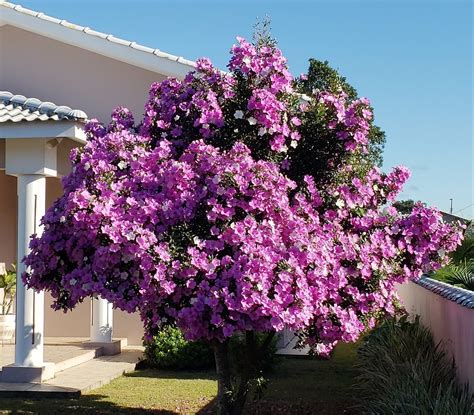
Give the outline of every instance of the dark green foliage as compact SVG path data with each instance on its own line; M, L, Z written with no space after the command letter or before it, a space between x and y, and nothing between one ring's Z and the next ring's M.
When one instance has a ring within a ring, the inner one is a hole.
M190 342L185 340L180 330L175 326L170 325L165 327L154 336L153 341L145 342L145 359L141 365L143 367L151 367L165 369L189 369L194 370L214 367L214 355L212 350L208 344L203 341Z
M328 61L321 61L311 58L309 60L309 68L307 74L307 79L298 82L302 92L310 95L314 90L319 91L326 91L334 93L337 93L342 91L346 93L351 101L357 99L358 95L357 90L347 82L345 77L341 76L338 71L331 67Z
M461 263L465 261L474 260L474 235L465 235L464 239L462 243L451 255L452 258L455 263Z
M363 177L369 169L375 166L381 166L383 159L382 154L386 138L384 132L372 122L369 134L368 154L358 152L351 154L346 154L339 140L331 135L335 132L327 129L327 125L323 121L324 115L318 105L311 105L302 126L302 138L297 149L290 155L292 162L301 164L301 168L294 167L292 176L296 179L300 179L299 169L315 176L317 182L338 181L342 172L338 169L345 161L353 167L352 175ZM357 90L326 61L320 61L316 59L310 59L307 80L297 79L295 87L298 92L311 96L314 91L325 91L337 94L343 92L347 94L349 102L358 98ZM308 165L313 167L308 170ZM343 158L348 156L348 160Z
M410 214L412 211L414 207L415 203L415 201L411 199L407 199L409 200L401 200L394 203L393 205L400 213L405 214Z
M313 100L309 104L308 111L304 112L301 117L302 124L300 128L301 137L297 147L289 149L288 154L290 161L290 168L287 173L289 177L298 182L302 180L305 175L311 175L322 189L327 184L334 181L335 173L347 158L348 153L345 149L343 141L337 138L335 131L328 128L328 124L330 117L327 113L327 107L319 102Z
M460 246L455 251L450 254L451 261L448 265L438 270L432 274L432 278L441 281L460 286L460 287L474 291L474 237L470 234L465 234L465 237Z
M412 323L404 316L397 320L393 319L386 320L377 328L365 337L359 350L359 360L358 367L359 373L357 387L359 391L360 406L365 413L375 414L438 415L465 415L472 414L474 409L474 401L466 386L462 388L457 384L454 362L443 349L443 344L435 344L431 332L421 324L418 318Z
M444 268L447 274L446 281L454 285L457 285L463 288L474 291L474 259L470 259L472 260L462 262L458 264L453 264Z

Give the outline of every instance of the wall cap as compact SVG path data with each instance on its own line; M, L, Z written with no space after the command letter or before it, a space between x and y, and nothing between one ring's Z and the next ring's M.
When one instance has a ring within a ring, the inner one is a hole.
M474 291L472 291L451 285L431 278L427 276L424 276L417 281L414 281L416 284L437 294L466 308L474 309Z

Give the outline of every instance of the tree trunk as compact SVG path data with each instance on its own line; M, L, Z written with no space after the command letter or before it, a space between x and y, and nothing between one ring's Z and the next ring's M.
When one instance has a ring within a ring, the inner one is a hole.
M232 415L232 392L231 377L229 360L228 339L222 343L216 341L213 345L215 359L218 384L217 402L218 408L217 415Z
M229 355L228 340L223 343L217 342L213 343L214 352L216 364L216 369L218 380L218 392L217 396L218 410L218 415L241 415L245 405L251 382L255 377L258 363L263 357L267 350L276 332L269 333L262 343L258 345L253 331L247 331L245 334L245 345L246 351L243 366L238 368L238 372L239 383L235 391L232 388Z

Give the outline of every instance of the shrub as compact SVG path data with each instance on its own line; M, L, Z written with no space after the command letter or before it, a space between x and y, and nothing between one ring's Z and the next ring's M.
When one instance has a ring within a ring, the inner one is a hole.
M457 285L463 288L474 291L474 259L469 259L471 260L462 262L458 265L450 265L446 268L450 271L446 278L446 281L454 285Z
M405 316L399 319L390 319L385 321L377 328L365 337L359 350L358 376L360 393L360 405L365 413L382 414L440 414L461 415L472 414L474 409L473 398L465 385L462 389L457 383L454 361L448 357L441 343L435 344L430 330L422 326L418 317L411 323Z
M214 357L213 352L207 343L200 341L187 342L178 327L170 325L165 327L156 334L151 341L145 342L145 359L141 366L153 367L164 369L176 369L180 370L185 369L195 370L202 369L207 369L214 366Z
M452 258L455 263L460 263L471 260L474 260L474 236L466 231L466 234L461 244L451 255Z

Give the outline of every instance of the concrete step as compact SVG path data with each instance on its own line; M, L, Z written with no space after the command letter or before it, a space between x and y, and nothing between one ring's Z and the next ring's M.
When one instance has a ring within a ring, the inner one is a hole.
M12 383L0 382L0 399L4 397L9 397L22 399L53 398L63 398L67 399L79 397L83 393L107 384L114 379L134 370L135 366L139 359L143 354L143 348L139 347L125 346L121 353L111 356L103 355L58 372L54 378L42 383Z
M56 363L54 369L56 374L70 368L81 364L93 359L106 355L113 355L120 354L122 348L127 347L127 339L113 339L112 343L108 344L101 343L83 342L82 344L85 349L84 353L78 356L73 357L64 361Z
M55 374L59 373L72 367L77 366L88 361L96 358L103 355L103 349L99 347L86 351L82 354L60 362L56 363L54 367Z

